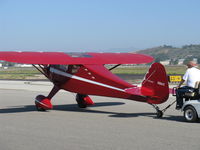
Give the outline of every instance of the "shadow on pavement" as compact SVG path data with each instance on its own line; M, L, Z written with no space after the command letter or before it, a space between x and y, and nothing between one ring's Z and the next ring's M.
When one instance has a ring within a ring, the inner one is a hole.
M126 103L118 102L101 102L99 103L95 103L95 105L93 106L91 106L85 109L82 109L77 106L77 104L73 104L59 105L54 105L53 110L64 111L74 111L81 112L85 112L89 111L87 112L93 111L88 109L90 108L99 107L111 106L120 105L122 105ZM0 114L3 113L15 113L28 112L37 111L35 105L25 105L21 106L14 106L6 108L0 109ZM48 110L47 111L48 113Z
M184 117L182 116L177 116L165 115L161 118L156 118L156 114L154 113L122 113L118 112L104 111L92 109L93 108L99 107L112 106L123 105L126 103L118 102L101 102L97 103L94 103L96 104L85 109L79 108L78 108L77 104L56 105L55 105L53 109L53 110L58 111L65 111L65 112L69 111L87 113L92 113L103 114L107 114L110 116L108 117L125 118L138 117L143 116L150 117L156 119L174 121L181 122L185 122ZM15 106L7 108L0 109L0 114L13 113L31 112L35 111L35 112L37 111L35 107L35 105L27 105L23 106ZM46 112L48 112L47 110Z

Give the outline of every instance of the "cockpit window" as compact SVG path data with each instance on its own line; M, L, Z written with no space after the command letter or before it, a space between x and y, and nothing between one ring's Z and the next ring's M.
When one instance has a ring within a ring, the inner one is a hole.
M62 71L67 72L68 68L68 65L52 65L50 66L56 69L58 69Z
M73 74L77 73L80 67L80 65L51 65L50 67L57 69L61 71L66 72L72 74Z
M73 74L77 73L80 67L80 65L70 65L69 70L69 71Z

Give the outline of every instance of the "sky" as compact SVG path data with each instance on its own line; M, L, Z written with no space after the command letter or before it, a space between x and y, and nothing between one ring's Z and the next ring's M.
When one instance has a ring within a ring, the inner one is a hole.
M200 44L200 1L198 0L0 0L0 51L68 51L72 52L95 51L128 51L137 50L154 47L162 45L171 45L177 47L190 44Z

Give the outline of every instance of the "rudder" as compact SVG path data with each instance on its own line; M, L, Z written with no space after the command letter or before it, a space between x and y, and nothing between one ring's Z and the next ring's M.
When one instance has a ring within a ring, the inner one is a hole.
M165 69L163 65L159 63L155 63L153 64L152 64L142 83L141 91L142 95L144 95L148 97L148 98L147 102L153 104L159 104L164 102L168 99L169 95L169 91L168 80Z

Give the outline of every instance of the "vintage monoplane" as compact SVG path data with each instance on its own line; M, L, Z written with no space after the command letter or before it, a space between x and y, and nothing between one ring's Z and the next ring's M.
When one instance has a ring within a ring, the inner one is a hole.
M157 111L157 116L162 118L162 111L160 111L156 104L159 104L164 102L168 99L169 93L168 81L165 69L160 63L153 63L140 86L131 84L123 80L109 71L113 69L122 64L138 64L149 63L153 61L153 57L141 54L131 53L78 53L56 52L0 52L0 60L12 62L19 63L31 64L50 80L54 85L54 86L48 96L39 95L35 98L35 102L37 110L43 110L52 109L53 107L51 103L51 100L56 93L61 89L72 92L77 93L76 98L77 103L80 108L85 108L89 105L95 104L88 95L94 95L111 97L128 99L147 103L152 105ZM109 69L105 68L105 64L115 64L115 66Z

